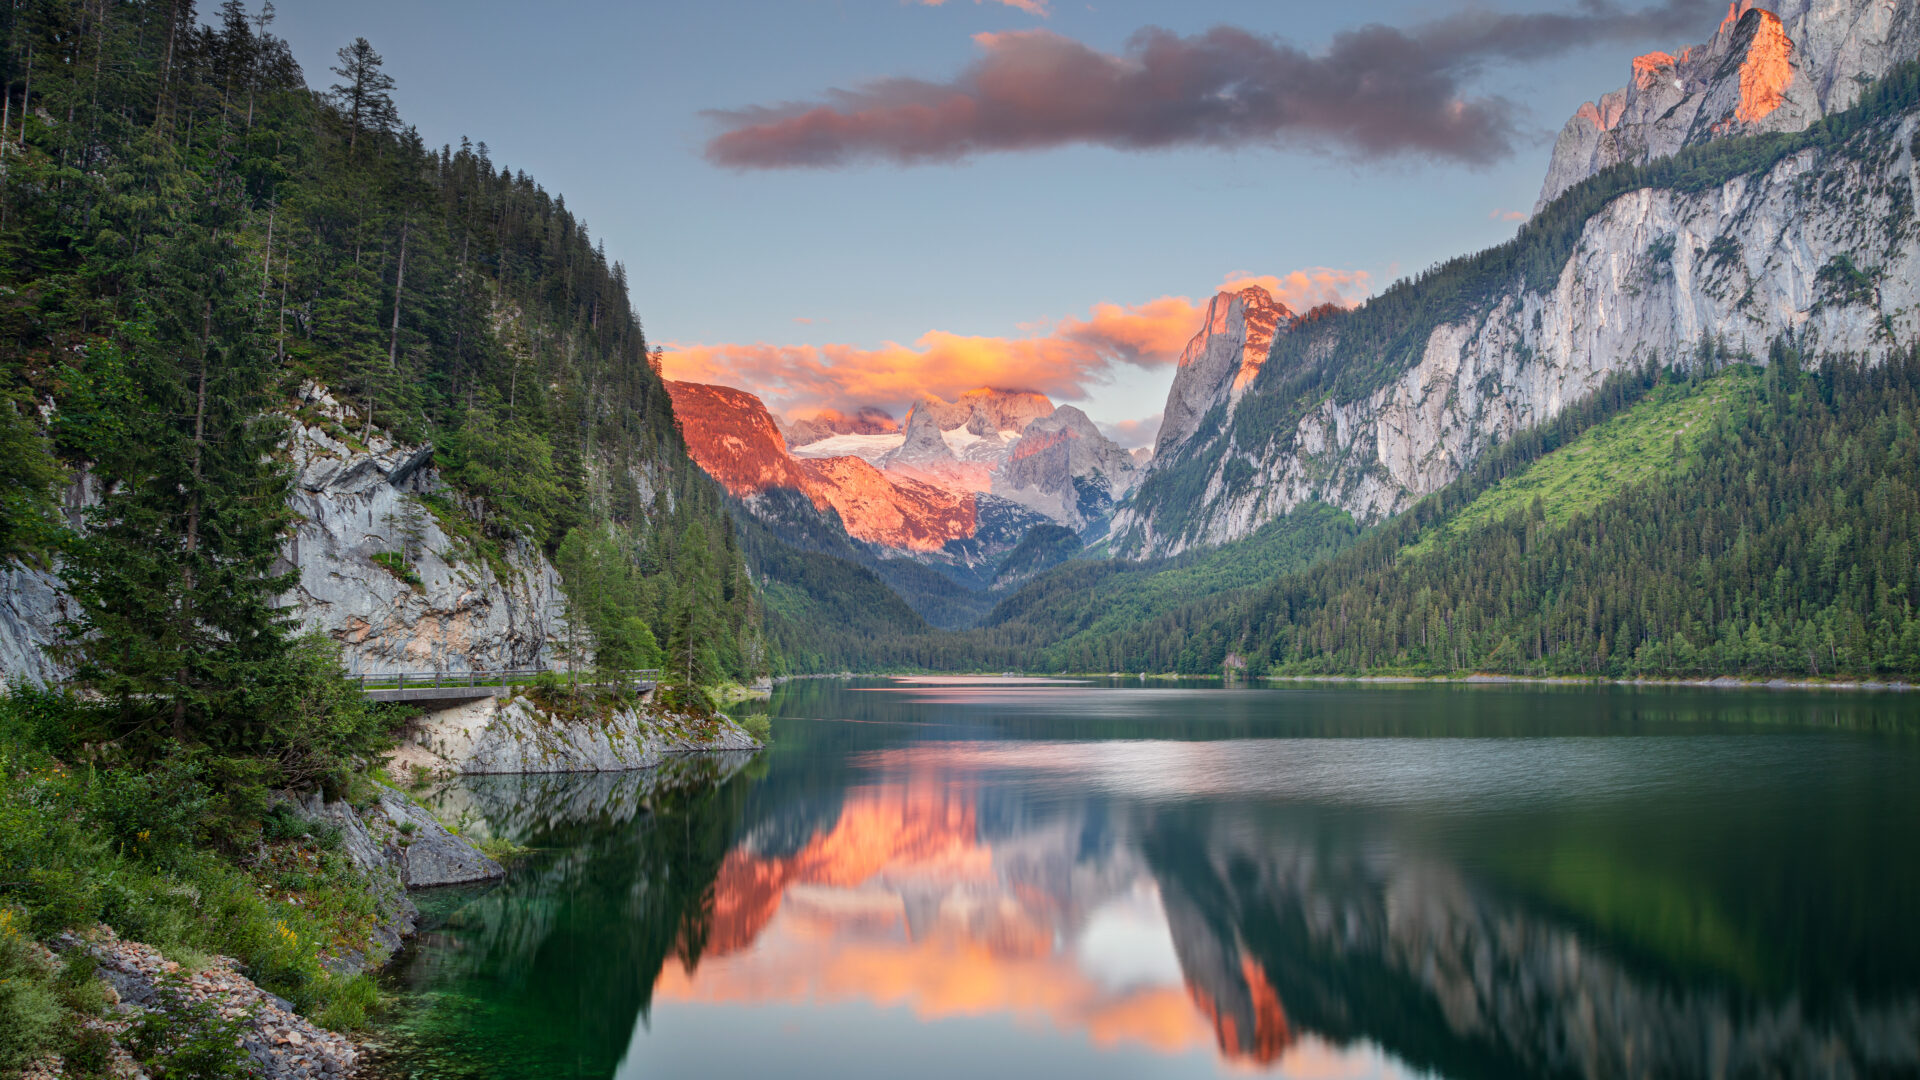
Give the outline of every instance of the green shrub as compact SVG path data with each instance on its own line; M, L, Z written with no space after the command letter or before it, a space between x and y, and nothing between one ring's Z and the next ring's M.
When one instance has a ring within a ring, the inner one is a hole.
M221 1017L211 1001L188 999L177 977L159 982L157 1006L145 1013L129 1033L125 1043L134 1057L156 1080L217 1080L258 1075L257 1067L240 1043L244 1027L240 1021Z
M407 584L415 591L424 591L424 583L403 552L380 552L371 556L371 560L397 579Z
M9 1073L19 1070L50 1049L61 1028L63 1016L49 966L33 954L14 910L0 908L0 1072Z

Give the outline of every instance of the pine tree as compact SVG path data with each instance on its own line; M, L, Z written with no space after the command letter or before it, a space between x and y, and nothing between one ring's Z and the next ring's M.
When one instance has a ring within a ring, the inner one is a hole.
M122 326L117 342L90 358L85 373L102 399L123 398L117 426L95 428L88 447L104 496L88 514L86 531L72 543L61 574L80 609L68 632L78 681L118 701L130 736L141 742L168 733L174 740L234 748L261 745L278 719L269 698L280 689L289 653L289 617L277 599L293 582L279 567L283 534L290 528L289 469L273 458L285 425L269 410L275 385L274 357L257 332L249 258L236 242L245 209L231 177L216 179L196 194L193 214L161 246L141 287L140 315Z
M338 50L339 65L330 70L346 81L330 86L338 106L346 116L349 132L349 151L356 149L362 132L390 133L398 122L398 113L390 93L396 82L383 71L383 59L364 37L358 37L353 43Z

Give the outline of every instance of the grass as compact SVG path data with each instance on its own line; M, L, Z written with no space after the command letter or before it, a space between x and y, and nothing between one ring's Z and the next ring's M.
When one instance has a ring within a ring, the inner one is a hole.
M1758 399L1761 370L1740 364L1694 387L1681 383L1662 385L1629 410L1595 427L1517 474L1499 482L1402 552L1411 557L1435 551L1442 543L1529 511L1537 499L1548 527L1557 528L1635 485L1675 473L1718 419Z
M402 552L379 552L371 556L372 561L384 569L391 575L409 586L416 592L424 592L424 583Z
M215 953L236 958L249 978L325 1026L346 1030L362 1025L380 997L369 975L336 975L321 958L366 949L380 916L376 888L339 848L339 835L210 783L204 764L189 755L140 765L80 764L51 753L36 734L52 710L87 708L71 699L16 686L0 696L0 1075L22 1059L49 1053L82 1053L86 1039L84 1022L100 1013L76 987L62 987L56 966L42 960L31 942L104 923L125 939L149 944L187 967L204 966Z

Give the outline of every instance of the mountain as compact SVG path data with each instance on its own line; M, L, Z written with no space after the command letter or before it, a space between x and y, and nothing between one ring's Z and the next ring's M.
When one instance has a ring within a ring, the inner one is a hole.
M975 501L971 493L950 491L906 476L888 475L858 457L797 458L789 453L770 413L755 395L727 387L679 382L666 383L692 458L732 495L750 503L769 490L788 490L804 493L817 509L837 512L849 536L874 544L918 552L940 552L949 542L974 537L977 523Z
M1845 357L1876 359L1913 340L1920 321L1920 230L1915 228L1914 73L1910 58L1917 24L1911 7L1872 0L1835 0L1782 17L1748 9L1673 67L1686 97L1643 125L1636 120L1668 90L1631 88L1616 101L1620 119L1601 156L1575 165L1579 152L1564 136L1555 167L1571 180L1507 244L1437 266L1352 310L1322 309L1276 327L1264 358L1238 395L1220 389L1228 369L1242 372L1263 319L1254 322L1244 304L1216 299L1200 354L1184 365L1166 407L1169 426L1137 490L1111 524L1115 552L1158 556L1234 540L1308 502L1328 502L1366 523L1379 523L1450 483L1487 451L1594 393L1608 377L1648 363L1685 369L1718 352L1761 356L1780 339L1814 362ZM1781 88L1782 103L1754 121L1740 120L1740 93L1756 94L1763 83ZM1791 62L1786 75L1756 60L1784 53Z
M1819 119L1854 106L1864 85L1920 50L1920 21L1910 4L1878 2L1818 3L1814 0L1785 0L1772 11L1754 7L1751 0L1737 0L1709 41L1671 54L1656 51L1633 59L1629 84L1581 107L1560 133L1535 212L1575 184L1615 164L1641 164L1723 136L1802 131Z
M1187 441L1215 407L1229 407L1239 400L1266 360L1275 333L1285 331L1295 320L1294 314L1258 285L1236 291L1218 293L1209 303L1204 324L1182 353L1167 400L1154 453L1159 456Z
M1104 436L1082 411L1029 391L979 388L951 402L929 394L918 400L895 431L884 413L870 409L850 418L829 412L782 427L756 396L733 388L689 383L667 384L692 457L774 535L808 550L850 559L874 571L935 625L969 626L991 607L990 590L1008 587L1078 552L1083 538L1099 534L1140 473L1134 457ZM796 492L812 512L804 511L790 496ZM1023 544L1041 525L1051 530Z

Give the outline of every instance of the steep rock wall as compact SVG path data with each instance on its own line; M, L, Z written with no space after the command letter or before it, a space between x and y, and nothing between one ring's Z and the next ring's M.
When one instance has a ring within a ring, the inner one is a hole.
M365 444L350 440L337 423L345 414L324 389L309 385L302 393L304 422L295 421L286 447L297 476L289 504L300 520L285 550L286 565L299 573L298 584L282 600L294 608L304 628L325 633L340 643L349 671L459 671L541 666L567 667L569 655L590 655L592 640L567 624L561 577L538 549L525 541L501 545L496 558L448 534L418 496L437 491L454 500L431 466L431 448L398 445L376 429ZM0 568L0 673L40 683L59 678L64 671L45 649L57 641L70 608L56 576L47 569L10 564ZM86 473L65 493L66 515L75 525L94 496ZM373 561L375 554L406 550L417 585Z
M1848 355L1872 362L1920 336L1920 229L1913 214L1920 190L1913 143L1920 121L1910 114L1868 130L1840 149L1803 151L1761 171L1694 194L1643 188L1615 199L1586 222L1574 252L1550 290L1506 289L1471 317L1432 330L1418 363L1364 398L1317 400L1293 428L1242 442L1230 423L1217 438L1227 443L1195 508L1177 531L1152 512L1129 506L1116 515L1113 535L1136 540L1138 552L1161 554L1237 539L1310 499L1332 503L1367 521L1378 521L1445 485L1494 442L1549 419L1599 386L1609 374L1647 361L1683 365L1706 339L1763 358L1770 340L1786 337L1817 358ZM1180 464L1181 454L1155 458L1154 469Z
M1634 58L1629 85L1582 106L1564 127L1556 144L1535 212L1569 187L1613 164L1642 164L1687 146L1730 135L1798 131L1855 103L1864 83L1920 50L1920 17L1909 0L1784 0L1758 8L1749 0L1736 0L1710 40L1675 53L1657 52Z

